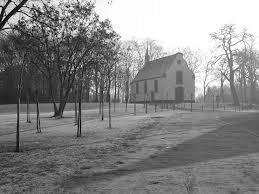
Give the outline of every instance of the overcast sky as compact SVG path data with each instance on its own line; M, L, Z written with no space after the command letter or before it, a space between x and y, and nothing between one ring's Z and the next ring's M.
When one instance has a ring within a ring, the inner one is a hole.
M97 11L101 16L103 18L109 18L112 22L114 29L121 35L124 40L133 38L138 39L148 38L155 39L169 51L182 47L188 46L192 48L199 48L206 52L211 46L212 42L210 41L209 34L219 29L224 24L237 24L237 26L241 28L246 27L250 33L254 34L259 38L259 0L248 0L244 1L240 0L161 0L113 0L111 5L106 2L111 0L96 0ZM259 44L257 39L257 49Z

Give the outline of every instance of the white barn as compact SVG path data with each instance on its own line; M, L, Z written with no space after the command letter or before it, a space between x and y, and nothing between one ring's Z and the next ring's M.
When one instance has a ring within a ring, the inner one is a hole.
M131 101L139 103L147 102L160 103L174 103L187 102L194 101L195 91L195 76L193 72L189 69L186 62L183 57L183 54L178 52L176 54L164 57L151 61L149 61L148 50L145 57L145 63L143 67L137 74L134 79L131 83Z

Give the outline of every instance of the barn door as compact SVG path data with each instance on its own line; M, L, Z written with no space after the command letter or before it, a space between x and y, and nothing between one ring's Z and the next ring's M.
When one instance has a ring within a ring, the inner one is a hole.
M175 100L178 104L179 103L184 101L184 88L182 87L179 87L175 88Z

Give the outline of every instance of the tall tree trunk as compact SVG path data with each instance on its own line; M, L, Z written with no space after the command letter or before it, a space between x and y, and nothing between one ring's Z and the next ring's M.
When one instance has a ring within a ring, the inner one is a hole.
M117 101L119 104L120 100L120 87L118 85L117 97Z
M95 93L95 102L98 102L98 86L96 86Z
M126 85L125 98L125 105L126 105L125 109L126 107L125 111L127 112L128 103L129 97L129 80L128 79L130 78L127 78Z
M81 85L79 90L78 103L78 117L77 132L77 137L81 137L82 125L82 111L81 107L82 91L82 85Z
M98 81L98 72L96 68L95 71L95 75L94 79L95 85L95 102L98 102L98 90L99 86Z
M16 136L16 152L19 152L20 150L20 101L22 89L23 74L25 65L23 61L20 72L20 77L18 85L17 98L17 115Z
M29 90L27 90L27 96L26 94L27 100L26 99L27 103L27 123L28 123L32 122L30 120L30 106L29 108L30 102L30 97Z
M101 109L102 109L101 112L102 116L101 114L101 119L103 122L104 118L104 104L103 93L102 95L101 106L102 104Z
M242 65L241 71L241 75L243 83L242 86L243 84L243 95L244 99L243 99L245 104L246 102L247 104L247 84L245 70L244 65Z
M19 152L20 150L20 121L19 123L20 119L20 97L18 94L17 99L17 119L16 134L16 152ZM20 90L19 88L18 90Z
M230 72L230 78L229 80L231 92L233 100L233 102L235 106L239 106L240 105L238 96L236 90L234 83L234 72Z
M115 63L115 68L114 81L114 111L115 113L116 103L116 98L117 86L117 82L116 78L117 80L116 71L116 65Z
M127 112L128 105L128 101L127 94L125 96L125 112Z
M75 117L75 125L78 125L78 119L77 121L78 116L77 111L77 95L78 97L77 93L77 89L78 88L74 87L74 103Z
M86 102L90 102L90 82L89 78L87 78L86 85Z
M108 96L109 110L109 129L111 129L111 103L110 92L111 80L110 76L110 72L108 72L108 92L107 90Z
M244 91L243 89L244 95L244 101L246 104L248 100L247 99L247 83L245 75L243 78Z
M106 101L108 104L109 100L109 92L107 87L106 96Z
M37 133L40 133L41 132L40 119L39 107L38 94L38 90L36 90L36 111L37 115L36 120L36 125Z
M73 82L71 82L70 85L65 88L61 88L60 91L60 102L57 115L55 116L58 118L62 118L63 116L63 115L65 108L69 95L70 91L71 91ZM63 95L64 90L65 92Z
M82 98L83 84L83 80L85 69L86 68L83 68L81 74L79 89L78 99L79 103L78 108L79 109L78 112L78 120L77 133L77 137L81 137L82 127Z
M222 76L220 82L221 82L220 85L221 83L220 88L220 95L222 103L224 103L224 80Z
M238 72L239 76L238 74L239 78L239 89L238 94L240 95L238 95L240 100L241 106L243 103L243 82L242 78L241 71Z
M250 85L250 102L253 104L257 103L256 102L256 84L253 80Z
M103 122L104 118L104 85L103 76L101 77L100 90L100 94L101 108L101 119Z
M101 100L101 96L99 96L99 100L100 98L99 103L99 116L101 116L101 107L102 105ZM100 95L101 95L101 94L100 93Z
M207 102L206 101L206 87L203 87L203 103Z
M54 116L55 118L58 113L58 110L57 105L55 99L54 92L53 91L52 76L50 76L48 80L49 88L49 92L53 106L54 112Z

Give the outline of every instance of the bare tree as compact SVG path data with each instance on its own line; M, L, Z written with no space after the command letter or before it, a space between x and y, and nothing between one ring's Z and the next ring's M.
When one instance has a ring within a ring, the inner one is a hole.
M143 48L145 48L144 52L143 53L143 57L146 49L146 46L147 48L148 46L150 60L154 60L165 56L166 52L165 54L164 49L161 45L158 44L156 40L148 39L146 41L142 42ZM146 45L145 43L147 43L147 46Z
M0 10L1 8L0 15L0 31L7 29L7 27L5 27L10 19L22 9L26 4L29 0L2 0L0 4Z
M132 62L133 58L131 51L132 51L131 47L129 46L125 48L124 49L124 63L123 61L124 69L124 83L125 101L125 111L127 112L128 105L130 92L130 86L129 86L131 79L131 68L133 64Z
M248 73L248 77L247 77L249 81L250 85L250 102L252 103L256 103L256 86L258 79L259 60L259 56L256 52L251 50L250 53L249 63L246 66L247 71Z
M203 92L203 101L205 104L206 100L206 90L207 92L209 85L216 79L212 77L212 73L213 71L211 61L205 61L202 65L202 69L203 73L202 76Z
M245 82L248 82L250 86L250 103L256 103L256 87L258 79L258 75L257 74L258 70L259 58L258 52L253 48L253 45L252 45L248 48L246 48L238 53L238 63L239 63L241 67L239 72L241 77L240 78L240 83L243 87L245 98L246 96L246 91L247 83Z
M186 60L187 64L187 65L192 72L196 75L199 73L200 73L200 69L202 61L201 52L200 50L193 50L189 47L187 47L180 49L180 52L182 52L185 60Z
M219 53L218 57L219 57L226 62L221 72L222 74L228 81L230 85L233 101L235 105L239 105L240 104L235 85L235 73L239 70L240 66L236 63L236 59L238 51L242 49L251 36L245 29L240 32L237 32L235 25L231 24L227 24L229 25L225 25L217 32L211 33L210 35L212 40L216 41L216 46L220 53Z
M108 21L100 21L98 16L94 11L94 6L92 2L76 1L63 1L58 8L56 6L49 4L44 4L43 7L39 7L40 12L33 10L32 16L38 19L37 20L29 19L30 20L21 21L18 29L34 40L34 44L27 48L32 51L32 59L31 61L46 78L49 83L50 94L54 109L54 117L62 117L69 94L74 83L77 73L81 71L82 63L84 59L92 55L99 49L103 42L107 41L110 37L107 35L111 31L111 27ZM58 100L54 94L56 90L53 83L54 81L58 83L59 93ZM60 102L58 106L56 101ZM41 12L45 13L47 14L41 14Z
M2 53L1 53L3 58L5 62L5 66L8 67L12 67L18 69L18 77L19 75L16 85L17 83L17 112L16 133L16 152L20 152L20 104L23 86L23 80L25 68L28 61L27 58L27 53L23 46L27 44L27 43L20 34L9 34L5 42L2 42Z

